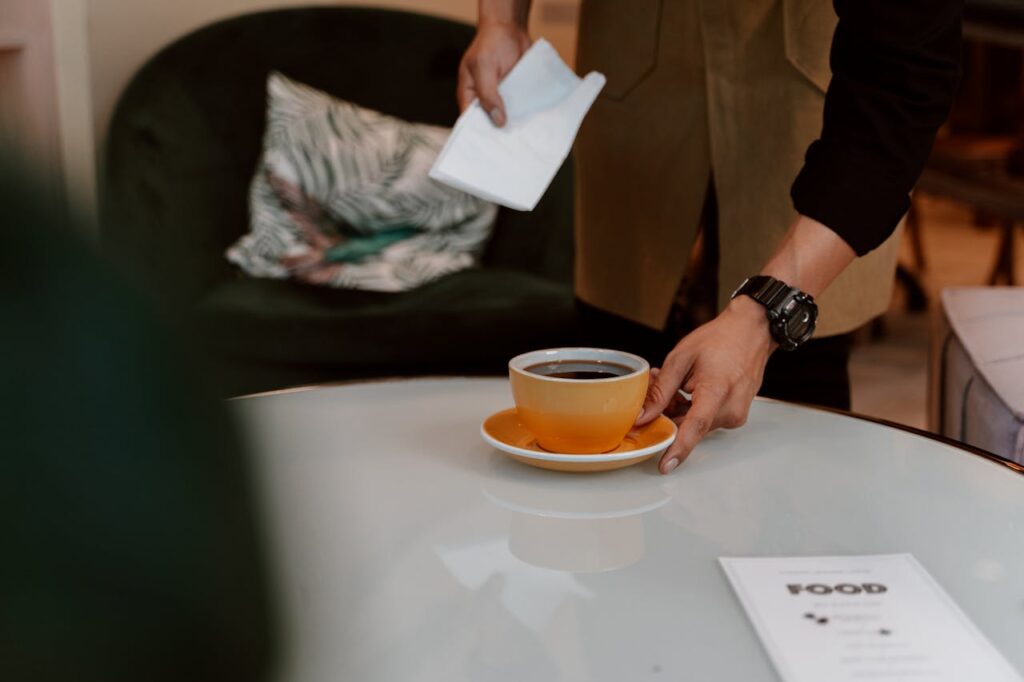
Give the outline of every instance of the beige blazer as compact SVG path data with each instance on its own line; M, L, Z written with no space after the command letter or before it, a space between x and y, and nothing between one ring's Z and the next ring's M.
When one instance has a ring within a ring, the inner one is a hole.
M800 169L807 146L820 134L825 90L830 78L828 56L836 18L829 0L583 0L577 60L580 71L600 70L609 81L581 129L575 150L578 180L576 295L592 305L655 328L664 327L694 244L708 181L713 173L719 208L719 307L724 306L733 289L746 277L760 271L795 217L788 188ZM899 231L880 248L856 261L819 298L818 337L851 331L887 309L890 301Z

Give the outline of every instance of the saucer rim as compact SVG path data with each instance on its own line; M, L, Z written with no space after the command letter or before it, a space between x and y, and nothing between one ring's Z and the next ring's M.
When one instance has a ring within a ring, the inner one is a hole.
M501 451L532 459L555 462L582 463L593 463L612 462L645 457L666 449L673 443L678 433L678 427L673 421L664 415L660 415L655 421L664 420L672 426L672 431L671 435L654 444L645 447L618 453L578 454L544 452L522 448L505 442L488 433L486 427L488 421L505 413L514 413L517 408L511 407L500 410L486 417L481 424L480 433L485 442Z

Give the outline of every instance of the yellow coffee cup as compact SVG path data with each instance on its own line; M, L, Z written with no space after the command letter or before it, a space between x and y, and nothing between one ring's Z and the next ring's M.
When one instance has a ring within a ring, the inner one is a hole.
M510 384L518 414L542 448L554 452L574 454L590 454L607 452L616 448L632 428L641 409L646 395L650 371L647 361L636 355L614 350L593 348L557 348L526 353L513 358L509 363Z

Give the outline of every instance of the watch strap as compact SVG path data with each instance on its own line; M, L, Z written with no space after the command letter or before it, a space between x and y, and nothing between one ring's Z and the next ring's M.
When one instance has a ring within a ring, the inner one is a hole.
M740 295L747 295L770 310L780 303L792 289L786 283L766 275L758 275L747 278L734 293L733 298Z
M749 296L764 307L769 321L769 330L772 336L779 344L781 349L789 351L794 350L812 336L817 315L817 308L811 296L792 287L781 281L767 275L758 275L749 278L742 283L733 294L733 298L742 295ZM795 314L805 316L804 321L810 325L806 332L797 338L792 337L789 324Z

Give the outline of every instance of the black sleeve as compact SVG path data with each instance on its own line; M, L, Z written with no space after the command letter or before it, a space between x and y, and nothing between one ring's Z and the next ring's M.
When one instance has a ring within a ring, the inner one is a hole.
M960 74L962 0L833 0L839 20L831 51L832 79L826 95L822 134L807 150L805 164L790 190L796 211L822 223L838 233L860 256L877 247L891 234L909 206L909 195L927 160L937 130L947 117Z

